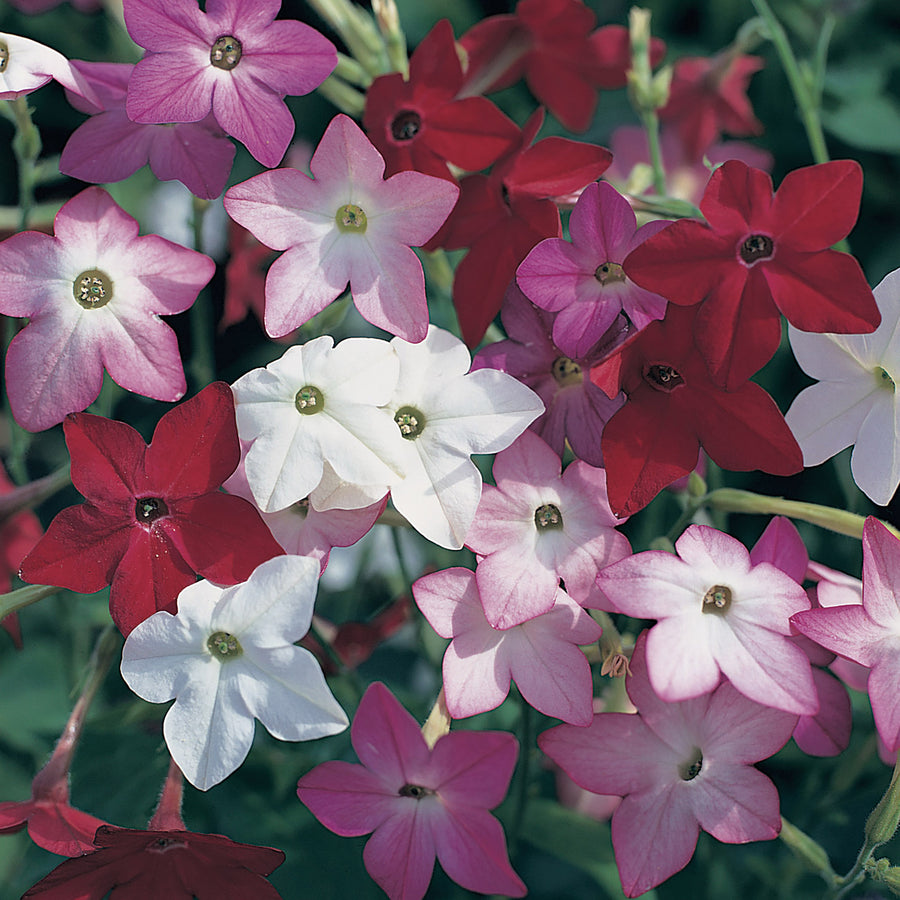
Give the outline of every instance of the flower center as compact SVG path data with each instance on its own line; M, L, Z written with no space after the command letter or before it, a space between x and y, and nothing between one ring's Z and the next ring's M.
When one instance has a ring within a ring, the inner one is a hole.
M324 409L324 397L319 389L311 385L307 385L300 388L295 396L295 406L298 412L304 415L311 415L320 412Z
M140 523L151 524L160 517L170 514L167 506L162 499L151 497L137 499L135 509L135 517Z
M242 45L236 38L230 35L225 35L218 38L213 45L210 52L210 64L217 68L229 71L235 68L241 60L242 54Z
M187 843L172 837L161 837L151 841L146 847L148 851L156 853L164 853L172 849L183 848L187 847Z
M772 258L774 247L773 241L769 236L760 234L754 234L746 238L740 247L739 254L744 263L751 265L762 259Z
M684 380L680 373L671 366L663 364L657 364L647 367L644 373L644 379L655 389L664 392L670 392L680 385L684 384Z
M6 70L9 58L9 54L8 45L4 42L0 40L0 73L2 73Z
M308 515L310 502L308 497L297 501L290 507L291 511L304 518Z
M554 361L551 368L551 373L558 384L562 387L564 387L583 383L583 375L581 367L571 359L567 357L561 356Z
M428 796L434 795L435 791L419 785L411 784L405 784L400 788L398 792L400 796L413 798L419 800Z
M409 141L416 137L421 128L422 123L420 115L416 112L409 110L403 110L396 115L391 124L391 133L394 139L398 141Z
M362 208L355 204L346 204L338 209L335 215L335 221L339 231L344 233L348 232L361 234L365 233L367 226L367 217Z
M594 275L595 279L602 285L606 285L612 283L623 283L626 279L622 266L619 264L607 261L596 268Z
M563 528L563 523L561 513L558 507L553 504L544 504L537 508L534 515L535 524L539 530L544 530L549 529L558 530Z
M683 763L679 767L679 774L683 781L691 781L699 775L702 769L703 759L701 750L695 747L690 757Z
M895 382L891 375L882 367L876 367L874 371L875 379L879 387L893 391L895 390Z
M394 420L398 427L403 438L410 440L417 438L424 430L426 420L423 414L417 409L413 407L407 406L399 409L395 415Z
M76 277L73 283L73 297L84 309L97 309L106 305L113 298L113 282L105 272L95 269L84 271Z
M732 592L729 587L721 585L713 585L705 594L703 598L702 608L702 612L723 615L728 611L732 601Z
M226 632L220 631L212 634L207 641L207 647L211 654L221 660L232 659L241 656L243 651L239 642L235 636Z

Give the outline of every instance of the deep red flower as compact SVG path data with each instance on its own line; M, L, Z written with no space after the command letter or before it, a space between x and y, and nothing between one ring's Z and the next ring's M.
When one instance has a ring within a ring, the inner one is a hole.
M708 224L690 218L675 222L636 248L622 263L626 274L639 285L681 305L701 304L696 321L695 341L717 383L734 389L772 358L781 338L780 311L795 327L807 332L871 333L881 321L878 307L858 262L851 255L828 249L850 232L857 218L862 188L862 170L856 161L842 159L789 172L774 195L769 175L738 160L728 160L712 174L700 206Z
M453 301L458 315L463 338L470 347L476 346L500 308L506 290L522 260L539 241L548 237L562 237L558 208L552 198L575 192L598 178L609 165L612 157L608 150L597 145L552 136L531 145L543 122L544 112L540 108L527 121L514 148L496 162L489 175L473 174L460 181L460 197L448 220L429 245L451 249L471 248L457 267L453 287Z
M265 280L269 265L279 254L263 245L246 229L233 220L228 220L228 250L230 255L225 270L225 293L223 314L218 326L220 332L245 319L249 311L253 312L260 323L264 323L265 293Z
M72 462L71 481L87 501L58 513L40 542L22 563L20 574L24 581L55 585L89 593L111 584L109 612L126 637L134 627L159 609L175 614L177 594L199 575L222 585L245 581L258 564L283 552L249 502L218 490L237 465L240 457L232 394L228 385L217 381L161 417L149 447L131 426L86 413L69 414L63 427Z
M448 167L448 162L466 171L478 171L487 167L516 143L518 136L517 126L490 101L480 95L456 99L464 77L450 22L443 18L432 28L411 56L408 81L399 72L377 77L368 89L363 124L371 141L384 157L388 176L403 170L413 170L455 181Z
M26 892L22 899L39 897L43 900L102 900L106 898L164 898L168 900L191 900L195 897L216 897L222 900L277 900L280 896L266 878L286 857L280 850L235 842L222 835L197 833L180 830L163 831L122 829L104 825L97 830L94 842L97 851L64 862Z
M610 506L617 516L632 515L652 500L659 491L695 468L701 446L720 467L737 472L758 469L777 475L791 475L803 469L802 454L774 401L760 386L748 381L730 391L714 384L701 357L697 354L692 335L698 308L669 306L664 320L653 322L591 372L591 380L613 398L621 389L628 396L625 404L606 424L602 439Z
M513 15L491 16L478 23L461 37L460 42L468 55L465 94L490 92L510 86L523 77L534 95L568 130L581 132L589 127L595 110L598 89L623 88L631 62L629 36L626 28L615 24L596 29L596 14L579 0L520 0ZM665 53L665 44L657 38L651 41L651 64L656 65Z
M699 161L707 150L724 132L738 137L762 134L763 126L756 118L746 92L751 76L763 67L765 61L761 57L740 55L728 49L712 57L684 57L675 62L668 103L659 112L660 119L675 124L691 162Z

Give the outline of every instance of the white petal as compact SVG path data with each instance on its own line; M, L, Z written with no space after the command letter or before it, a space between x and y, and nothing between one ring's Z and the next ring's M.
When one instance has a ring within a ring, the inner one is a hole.
M859 430L851 460L851 472L858 487L877 505L886 506L891 500L900 482L900 422L898 418L898 400L895 393L879 390L879 395Z
M810 333L801 331L789 325L788 330L792 350L799 365L809 376L822 381L841 381L854 378L864 371L870 371L879 362L879 358L872 356L861 335L845 335Z

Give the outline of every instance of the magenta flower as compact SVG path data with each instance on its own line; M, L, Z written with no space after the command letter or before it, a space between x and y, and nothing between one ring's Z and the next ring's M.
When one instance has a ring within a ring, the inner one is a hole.
M572 212L569 224L571 243L560 238L548 238L540 242L521 263L517 271L517 284L529 299L541 308L558 313L553 324L553 341L568 357L585 357L606 334L620 312L624 312L635 328L640 329L665 315L666 299L637 286L623 273L622 262L632 250L669 223L662 220L652 221L638 229L635 214L630 205L610 184L593 182L584 189Z
M440 637L453 639L444 656L442 669L447 708L453 718L466 717L497 708L507 696L512 678L526 702L545 715L554 716L576 725L588 725L592 715L592 683L590 667L579 646L597 642L601 633L601 627L562 589L556 588L554 604L548 612L505 630L493 628L486 618L474 573L464 568L452 568L425 576L413 584L413 596L422 613Z
M324 826L342 836L360 836L374 831L363 852L366 869L392 900L420 900L427 890L436 856L449 877L468 890L522 897L527 890L509 864L502 825L488 812L503 800L515 765L518 743L510 733L463 731L446 734L430 749L413 718L382 683L374 683L366 690L351 727L351 740L362 765L339 761L324 762L298 780L297 794Z
M270 248L287 251L272 264L266 280L265 327L271 337L280 337L299 327L337 298L348 285L358 310L367 321L415 344L425 338L429 322L422 265L410 246L421 246L435 233L452 210L459 188L448 180L411 171L400 172L384 180L384 160L358 126L348 117L340 114L331 121L310 162L312 178L297 170L286 168L261 174L227 191L224 204L230 216Z
M497 455L492 469L496 487L485 486L474 522L467 533L465 545L481 558L475 575L488 622L495 628L506 629L552 610L561 577L567 593L581 605L596 605L604 600L595 586L597 572L605 566L631 554L628 540L614 528L619 522L608 507L605 471L576 459L561 475L561 458L538 436L527 430L507 449Z
M877 732L891 752L900 748L900 697L897 690L897 680L900 669L900 541L877 519L870 517L866 520L863 536L863 576L862 603L815 609L798 613L791 618L791 624L800 632L830 650L871 669L868 680L868 690Z
M41 431L61 422L67 414L84 410L99 394L105 369L122 388L169 403L181 398L187 388L175 333L158 316L186 311L216 268L210 258L154 235L138 237L138 222L121 210L104 190L92 186L66 203L55 216L54 236L32 231L17 233L0 244L0 313L31 319L10 344L6 362L6 384L12 411L19 424L31 431Z
M495 368L510 374L535 391L544 403L545 411L529 427L547 442L558 455L562 456L567 441L578 458L593 466L602 466L601 436L605 424L624 403L624 394L613 401L587 377L590 369L603 359L601 347L590 357L570 358L555 345L551 336L556 315L537 308L513 282L508 288L500 317L510 339L487 345L475 355L472 368ZM624 337L629 327L620 318L610 331L610 336Z
M612 817L612 841L625 895L633 898L666 880L691 860L701 829L726 844L775 839L781 828L778 793L773 783L751 765L776 753L789 739L797 716L754 703L723 681L712 694L677 703L663 701L652 688L645 656L646 639L641 635L635 648L626 689L639 714L600 713L586 729L563 724L539 736L540 748L580 786L595 793L621 795L624 799Z
M649 676L658 695L668 702L687 700L715 690L723 673L742 694L760 703L802 715L815 714L818 704L807 655L790 640L789 616L810 606L806 593L799 584L768 561L753 566L747 549L737 540L708 526L691 525L675 543L677 556L661 551L642 552L612 565L599 573L597 583L618 611L637 618L658 618L647 639Z
M338 61L334 45L314 29L294 20L274 20L281 7L281 0L209 0L203 13L195 0L124 0L125 23L133 40L149 52L136 66L128 86L127 113L137 123L200 122L211 112L223 130L244 144L256 160L269 168L279 164L294 134L294 120L283 99L287 95L305 95L320 85L331 73Z
M148 163L154 175L161 180L179 180L198 197L209 199L217 198L224 189L230 173L235 151L234 145L221 131L211 116L200 122L169 125L143 125L130 120L125 109L127 84L134 67L128 64L75 61L73 65L95 91L100 104L92 104L69 92L69 99L74 107L92 116L70 136L60 159L60 169L63 173L87 182L110 183L123 180Z

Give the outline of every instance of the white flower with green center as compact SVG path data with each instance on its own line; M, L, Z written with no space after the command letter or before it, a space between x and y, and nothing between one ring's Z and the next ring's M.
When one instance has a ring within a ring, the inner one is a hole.
M900 401L896 388L900 372L900 273L899 269L887 275L873 291L882 316L881 325L870 335L807 334L789 326L791 346L800 367L819 382L800 392L786 415L786 420L802 450L804 466L818 465L852 444L851 471L857 486L876 504L884 506L890 502L900 482Z
M347 717L331 693L318 663L310 652L295 645L310 628L320 565L310 557L280 556L259 565L247 582L223 589L203 580L181 591L177 615L158 611L135 628L125 642L121 667L123 678L132 690L144 699L157 704L175 699L164 720L163 734L173 759L193 786L204 791L226 778L241 765L250 751L255 729L254 719L259 719L274 737L288 741L310 740L340 732L348 725Z
M391 497L395 506L423 536L445 548L460 549L474 517L481 497L482 478L470 455L496 453L508 447L545 408L535 393L508 374L490 368L469 372L471 357L464 344L447 331L431 326L424 341L415 345L396 337L391 342L401 363L397 388L388 404L394 426L402 438L404 478L391 482Z
M376 497L385 496L388 484L402 473L402 443L389 413L383 407L394 392L399 375L399 361L388 341L368 338L348 338L336 346L328 335L288 349L280 359L246 374L231 385L235 396L238 433L242 441L252 442L244 463L247 481L258 506L266 513L284 509L307 497L320 509L315 490L322 482L327 462L329 480L344 485L381 485ZM323 493L331 496L335 488L331 483ZM361 507L374 501L362 495ZM339 499L328 506L345 505Z

